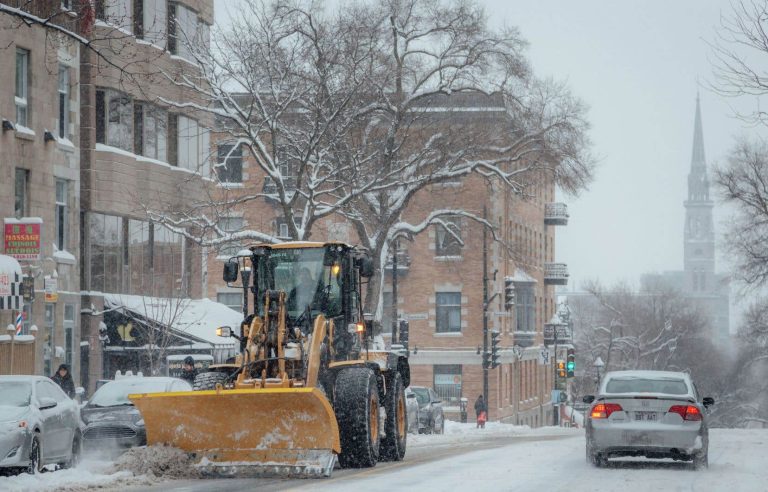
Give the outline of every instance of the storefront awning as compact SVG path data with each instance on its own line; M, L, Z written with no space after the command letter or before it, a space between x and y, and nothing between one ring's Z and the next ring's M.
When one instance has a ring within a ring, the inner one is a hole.
M10 256L4 255L0 255L0 310L21 310L23 306L23 299L21 290L22 282L22 270L20 265L16 259Z
M216 336L216 327L224 326L238 327L243 319L241 314L222 304L206 299L193 300L189 299L163 298L116 294L104 294L105 307L109 309L130 311L144 318L169 327L174 332L183 337L212 345L214 349L221 349L230 350L234 353L237 343L234 338L225 338Z

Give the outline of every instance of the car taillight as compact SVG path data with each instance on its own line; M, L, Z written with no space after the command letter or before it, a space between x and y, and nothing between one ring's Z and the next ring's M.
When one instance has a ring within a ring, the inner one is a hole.
M593 406L591 410L591 418L596 419L608 418L613 412L622 411L622 407L618 404L610 403L598 403Z
M680 415L684 420L691 421L698 421L702 420L702 416L700 411L698 407L690 405L674 405L667 411L670 413L676 413Z

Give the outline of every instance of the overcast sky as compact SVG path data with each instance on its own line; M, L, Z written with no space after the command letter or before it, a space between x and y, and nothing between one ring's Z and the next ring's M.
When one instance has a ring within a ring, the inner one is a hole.
M737 102L723 99L705 88L712 78L711 49L705 41L713 41L722 14L731 14L728 1L704 0L649 1L543 0L519 1L483 0L492 20L518 26L530 43L529 54L536 72L568 80L574 92L589 103L595 149L601 159L593 186L578 198L567 198L571 223L558 229L557 259L568 263L572 281L568 288L577 288L590 277L608 283L625 280L635 285L643 272L682 269L684 205L691 156L697 77L700 81L705 150L709 167L723 162L735 137L747 131L728 106ZM721 206L715 216L719 232L728 213ZM717 262L719 271L728 269L724 261Z
M592 138L600 161L593 186L578 198L564 197L569 204L570 224L558 229L557 260L568 263L571 274L570 289L578 289L586 279L596 278L607 284L625 280L635 285L643 272L682 269L684 204L691 154L697 78L700 82L706 156L710 167L723 160L736 137L745 131L741 122L732 117L733 100L725 100L707 90L706 83L711 80L711 50L705 41L712 41L722 13L731 13L728 0L649 0L637 1L581 0L481 0L492 23L517 26L530 43L529 56L537 73L568 81L573 91L590 106L589 117L593 125ZM221 18L233 1L216 0L217 20ZM721 206L715 213L718 232L727 213ZM718 261L718 271L728 269L724 261Z

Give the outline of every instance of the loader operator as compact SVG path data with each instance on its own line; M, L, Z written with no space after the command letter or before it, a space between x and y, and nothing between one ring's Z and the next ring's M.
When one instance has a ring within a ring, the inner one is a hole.
M312 277L310 270L306 267L302 267L300 271L299 281L291 292L289 296L288 304L297 312L302 312L313 302L317 289L317 283Z

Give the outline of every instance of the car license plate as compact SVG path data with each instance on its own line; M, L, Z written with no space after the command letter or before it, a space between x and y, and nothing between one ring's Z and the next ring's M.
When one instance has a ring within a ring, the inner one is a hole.
M657 413L655 412L634 412L636 422L637 421L656 421L657 419Z
M650 445L651 441L651 437L648 433L632 432L624 432L622 437L623 437L624 442L630 445Z

